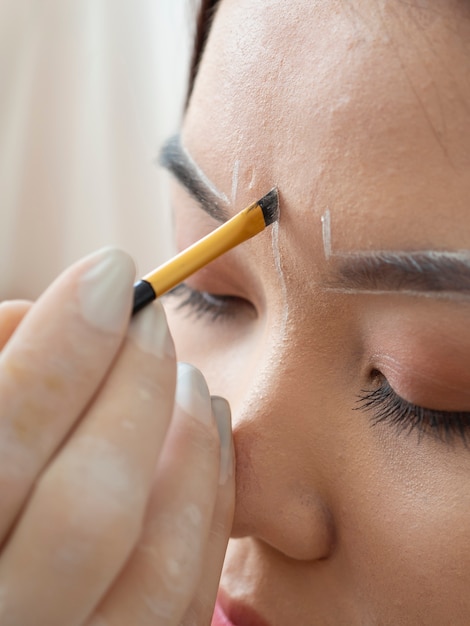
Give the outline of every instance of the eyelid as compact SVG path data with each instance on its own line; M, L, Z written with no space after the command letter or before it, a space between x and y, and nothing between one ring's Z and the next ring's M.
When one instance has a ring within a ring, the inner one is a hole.
M457 435L466 446L470 433L470 412L464 411L445 411L426 408L419 406L401 398L394 390L381 372L377 371L371 373L381 382L374 390L365 390L360 393L354 410L360 410L373 413L372 421L373 425L385 423L396 427L398 432L408 434L416 430L419 436L426 434L430 435L445 443L452 443Z
M166 295L181 298L181 300L176 308L180 309L189 308L189 315L194 314L197 320L207 315L212 321L228 321L237 319L242 315L249 313L251 318L257 318L256 309L249 301L237 296L211 293L193 288L186 283L182 283Z
M432 357L432 363L428 362L431 357L417 346L409 346L408 351L412 350L411 354L404 354L402 358L398 359L390 355L374 355L373 359L374 367L383 374L400 397L407 401L417 405L431 405L435 410L452 411L470 410L470 374L465 374L458 368L458 377L455 372L455 358L448 363L448 359L437 354Z

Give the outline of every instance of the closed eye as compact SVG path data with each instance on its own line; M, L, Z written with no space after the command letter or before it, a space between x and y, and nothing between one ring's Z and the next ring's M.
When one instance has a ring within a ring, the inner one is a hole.
M454 442L456 435L467 447L470 434L470 412L464 411L447 411L430 409L412 403L400 397L392 388L383 375L376 370L373 374L375 379L380 381L378 387L371 391L362 391L355 409L372 413L373 424L386 423L396 427L401 432L410 433L415 430L420 434L429 434L446 443Z
M176 309L187 309L189 314L194 316L198 319L206 316L212 321L219 321L232 319L241 315L250 315L253 319L257 316L255 308L251 303L240 297L231 295L215 294L208 292L195 289L184 283L182 283L173 289L166 297L176 297L179 301Z

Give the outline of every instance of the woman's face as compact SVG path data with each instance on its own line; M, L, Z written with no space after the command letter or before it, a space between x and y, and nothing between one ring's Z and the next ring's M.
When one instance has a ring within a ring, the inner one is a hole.
M246 625L243 606L254 608L270 626L468 624L470 620L470 451L464 441L470 438L470 180L470 7L464 2L344 0L223 0L214 22L184 123L181 142L230 216L278 185L280 197L280 222L191 277L182 293L167 300L179 358L200 366L213 392L231 401L237 464L237 503L233 531L221 583L221 601L233 622ZM178 246L183 248L218 225L177 183L174 194Z

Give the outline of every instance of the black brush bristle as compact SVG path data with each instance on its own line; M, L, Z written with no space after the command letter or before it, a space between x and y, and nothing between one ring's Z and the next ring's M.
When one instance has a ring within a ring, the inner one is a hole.
M273 189L260 199L258 203L262 210L265 223L266 227L278 220L279 214L279 197L277 188L273 188Z

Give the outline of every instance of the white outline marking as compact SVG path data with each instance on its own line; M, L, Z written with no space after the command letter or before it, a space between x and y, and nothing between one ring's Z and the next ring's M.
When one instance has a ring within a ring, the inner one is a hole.
M195 161L185 146L181 146L187 158L191 164L197 172L200 178L208 189L218 198L226 204L230 204L228 197L223 192L219 191L213 183L206 175L203 171Z
M232 205L235 205L238 188L239 172L240 165L240 161L241 160L237 159L234 164L234 167L232 177L232 190L231 195Z
M332 255L331 236L331 214L328 208L321 217L322 229L322 233L324 253L326 260L330 259Z
M286 332L289 316L289 307L287 289L285 278L283 273L280 253L279 244L279 221L275 221L271 226L272 249L276 270L280 279L281 289L283 300L284 309L283 312L281 330L282 337L284 337Z

